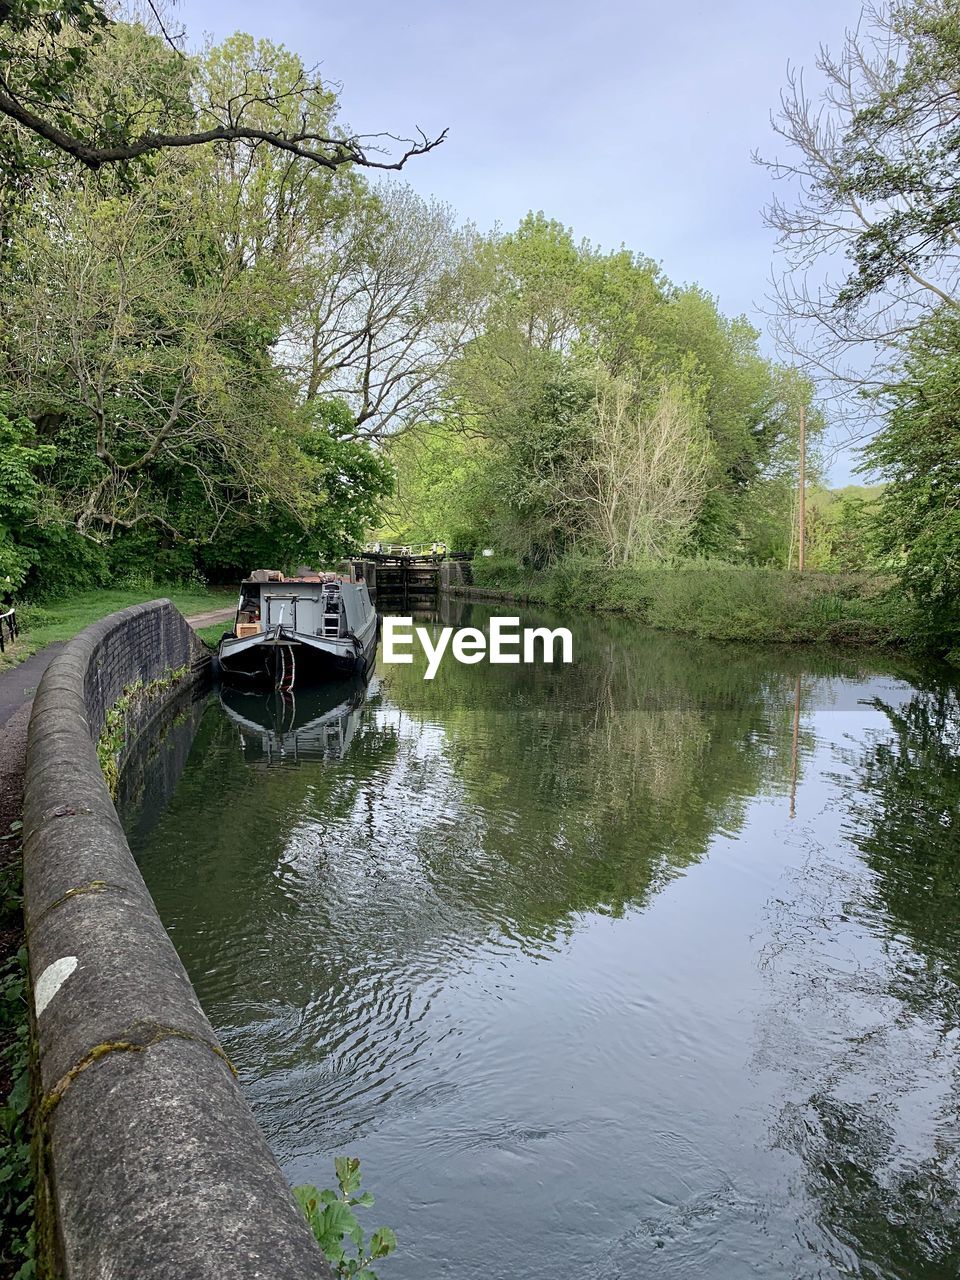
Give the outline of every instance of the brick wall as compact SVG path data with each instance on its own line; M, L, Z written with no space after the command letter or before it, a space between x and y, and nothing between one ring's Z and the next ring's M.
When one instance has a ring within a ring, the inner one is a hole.
M122 695L125 688L139 680L146 684L172 670L187 665L194 679L209 662L209 654L183 616L169 601L162 600L126 609L94 625L84 684L84 696L93 740L98 738L108 711Z

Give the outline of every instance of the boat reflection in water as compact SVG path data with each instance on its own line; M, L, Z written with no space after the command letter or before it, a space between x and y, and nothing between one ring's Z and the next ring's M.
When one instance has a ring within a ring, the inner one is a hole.
M376 689L377 682L356 678L295 691L256 691L223 686L219 695L222 707L237 729L242 756L249 765L264 767L287 766L305 761L337 761L347 753L359 723L365 701Z

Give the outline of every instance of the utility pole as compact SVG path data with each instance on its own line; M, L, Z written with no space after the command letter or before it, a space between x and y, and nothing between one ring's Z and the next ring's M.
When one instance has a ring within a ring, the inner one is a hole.
M798 570L803 573L805 566L806 503L805 481L806 463L806 430L805 407L801 404L799 420L799 450L800 454L799 467L799 535Z

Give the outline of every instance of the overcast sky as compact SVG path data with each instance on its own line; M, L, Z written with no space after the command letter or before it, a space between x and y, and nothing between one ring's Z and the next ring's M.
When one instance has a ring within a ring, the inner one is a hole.
M626 245L657 260L675 283L697 282L715 296L725 314L745 313L760 330L774 243L760 212L771 190L768 173L751 163L752 151L777 152L769 122L790 62L812 68L820 42L835 47L860 14L860 0L733 0L709 6L689 0L630 3L625 0L486 0L472 5L421 0L406 4L343 0L320 6L297 0L181 0L177 12L194 44L207 32L218 40L238 29L284 43L341 86L341 119L360 132L450 129L447 143L430 155L410 162L403 177L424 194L435 194L484 230L497 223L511 229L528 210L542 210L606 249ZM849 480L849 459L841 455L831 470L835 484Z

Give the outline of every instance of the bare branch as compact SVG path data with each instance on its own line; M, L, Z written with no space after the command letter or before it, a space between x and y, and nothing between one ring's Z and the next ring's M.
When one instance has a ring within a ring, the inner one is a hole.
M364 149L362 137L331 138L305 131L288 135L250 126L223 124L210 128L182 134L146 134L122 144L100 147L70 134L49 120L45 120L18 101L0 81L0 112L94 171L106 165L131 160L158 150L192 147L218 142L261 142L331 170L347 165L374 169L400 171L411 158L429 153L445 141L448 129L431 138L421 132L419 141L397 138L392 135L366 135L367 138L388 137L407 146L396 160L377 160Z

